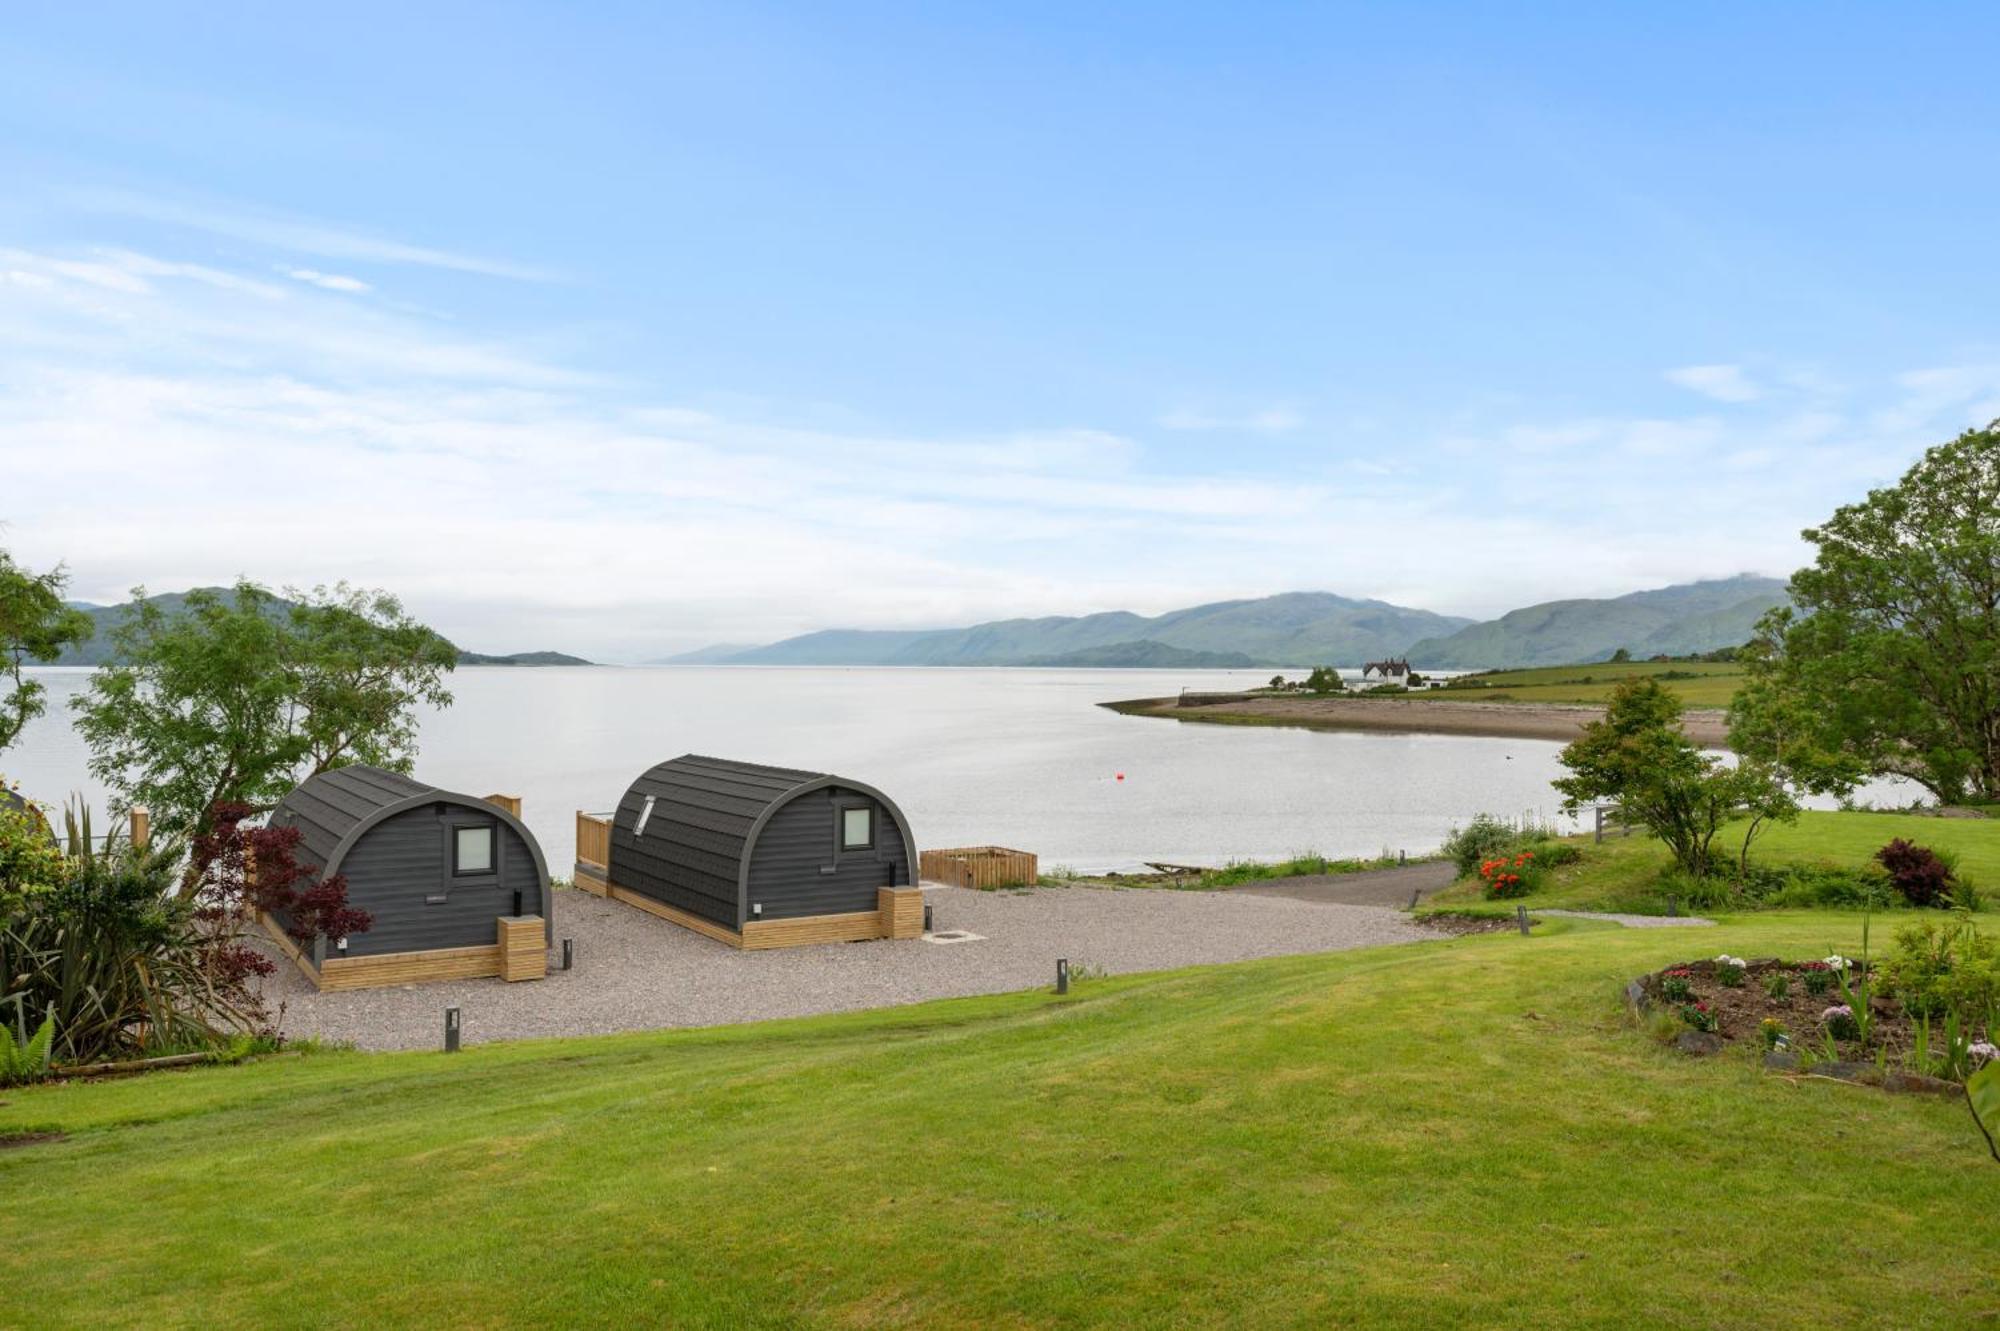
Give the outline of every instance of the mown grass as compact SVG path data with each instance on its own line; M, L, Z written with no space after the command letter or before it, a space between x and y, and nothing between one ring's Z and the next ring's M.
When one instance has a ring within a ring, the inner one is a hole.
M1853 917L1791 914L1736 920L1698 935L1582 926L1083 983L1066 999L1034 992L751 1027L474 1048L457 1056L344 1054L5 1093L0 1132L64 1131L66 1140L0 1151L0 1323L33 1326L1406 1326L1948 1326L2000 1316L1993 1200L2000 1183L1961 1104L1760 1073L1747 1052L1692 1063L1650 1041L1619 1008L1623 980L1695 954L1808 955L1857 942Z
M1726 708L1745 677L1744 666L1733 663L1635 661L1501 671L1463 677L1460 681L1422 695L1447 700L1564 703L1605 703L1618 683L1634 678L1656 678L1688 707Z
M1786 864L1865 869L1876 851L1896 837L1957 853L1959 872L1980 889L1990 906L2000 900L2000 819L1958 819L1894 813L1807 811L1796 824L1771 826L1752 843L1752 864ZM1550 883L1527 900L1530 906L1656 914L1664 913L1672 886L1664 877L1673 865L1670 854L1657 842L1636 828L1626 835L1611 834L1599 845L1588 835L1567 839L1585 852L1581 862L1552 870ZM1484 903L1476 880L1464 880L1426 900L1435 907L1513 913L1514 902ZM1740 825L1719 835L1715 845L1732 857L1741 838Z

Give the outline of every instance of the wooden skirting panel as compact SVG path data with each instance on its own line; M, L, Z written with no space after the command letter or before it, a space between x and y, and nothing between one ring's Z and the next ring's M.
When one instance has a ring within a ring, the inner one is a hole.
M329 957L322 969L318 985L326 992L404 984L489 977L501 975L501 947L488 945L353 957Z
M923 895L920 888L879 889L877 910L780 919L751 921L741 933L612 883L606 890L609 897L733 947L758 950L825 943L862 941L885 938L917 938L922 932Z
M547 931L545 921L539 916L503 916L498 918L498 934L497 945L500 951L500 977L509 982L543 979L547 972Z
M884 917L880 910L870 911L768 920L753 920L745 926L741 946L746 949L764 949L824 943L862 941L884 937Z
M285 931L279 922L262 910L255 910L253 914L256 922L260 924L281 950L316 987L320 986L320 976L309 960Z
M736 931L616 885L608 885L608 897L729 945L738 947L745 946Z
M878 888L878 912L880 919L881 936L893 939L908 939L921 937L923 929L923 894L920 887Z
M601 897L609 896L610 890L605 866L578 859L573 866L572 883L579 890Z

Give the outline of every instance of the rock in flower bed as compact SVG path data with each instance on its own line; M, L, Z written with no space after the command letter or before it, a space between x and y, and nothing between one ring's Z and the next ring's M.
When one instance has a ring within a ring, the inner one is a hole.
M1636 979L1627 988L1627 998L1637 1010L1659 1014L1672 1022L1676 1045L1691 1054L1715 1053L1741 1043L1766 1053L1769 1067L1819 1071L1911 1089L1951 1089L1985 1061L2000 1056L2000 1049L1971 1030L1914 1016L1892 996L1881 993L1860 961L1836 955L1798 963L1775 958L1747 959L1726 955L1688 962Z

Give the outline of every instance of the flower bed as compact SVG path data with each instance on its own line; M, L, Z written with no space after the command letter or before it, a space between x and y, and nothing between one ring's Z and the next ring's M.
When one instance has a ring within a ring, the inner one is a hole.
M1641 1011L1662 1014L1662 1034L1670 1018L1683 1050L1709 1054L1739 1043L1769 1054L1773 1067L1862 1067L1904 1074L1904 1079L1960 1081L1984 1062L2000 1056L1992 1034L1914 1015L1894 998L1881 993L1858 960L1836 956L1799 963L1769 958L1749 960L1727 955L1684 963L1632 981L1627 998Z

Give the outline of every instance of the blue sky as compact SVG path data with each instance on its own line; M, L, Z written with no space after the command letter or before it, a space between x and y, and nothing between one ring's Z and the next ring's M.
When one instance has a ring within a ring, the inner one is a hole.
M824 625L928 625L1322 588L1466 614L1801 562L1800 528L1899 473L1923 447L2000 413L1993 226L2000 103L1988 66L2000 15L1973 7L1017 6L371 6L38 7L13 13L0 61L0 542L36 564L66 560L86 598L229 579L383 584L465 644L497 651L551 645L632 661L715 640L758 641Z

